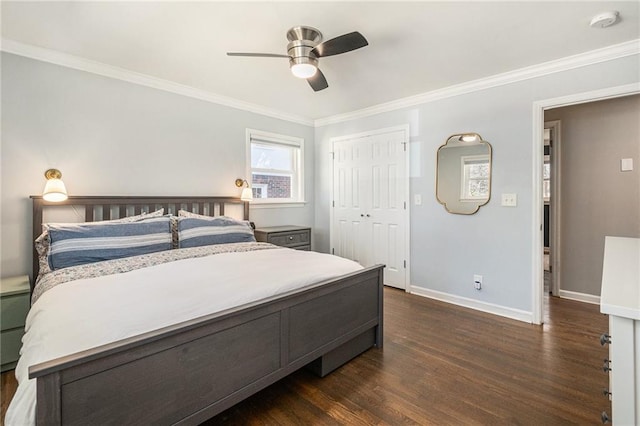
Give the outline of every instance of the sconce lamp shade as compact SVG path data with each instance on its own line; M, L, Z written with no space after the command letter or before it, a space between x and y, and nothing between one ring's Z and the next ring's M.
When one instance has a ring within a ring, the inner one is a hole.
M45 176L47 180L43 193L43 199L47 201L56 202L64 201L68 198L67 191L63 181L61 179L62 176L60 171L56 169L50 169L45 172Z
M244 201L252 201L253 199L252 191L251 188L247 187L244 187L241 194L241 200Z
M252 191L247 180L239 178L235 180L235 185L238 187L243 187L246 183L246 187L244 187L241 193L241 200L244 201L252 201L253 199Z

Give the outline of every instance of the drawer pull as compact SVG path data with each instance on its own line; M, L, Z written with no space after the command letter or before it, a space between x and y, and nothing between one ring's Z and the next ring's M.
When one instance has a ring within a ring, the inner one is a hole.
M600 337L600 344L603 346L611 343L611 336L607 333L603 333Z
M604 424L608 423L610 419L606 411L603 411L601 414L601 419L603 424Z
M608 397L612 395L607 388L604 388L602 391L603 395L606 397Z
M602 368L605 373L606 373L613 370L610 367L610 360L608 359L604 359L603 367Z
M288 240L292 240L295 238L292 236L287 237L290 239Z

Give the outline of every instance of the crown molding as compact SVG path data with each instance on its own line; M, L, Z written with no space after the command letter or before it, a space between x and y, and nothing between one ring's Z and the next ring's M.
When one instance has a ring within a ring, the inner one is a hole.
M388 102L346 113L313 120L309 118L267 108L263 106L208 92L203 90L76 56L57 51L2 38L0 49L5 52L66 67L96 74L197 99L208 102L262 115L307 126L318 127L352 120L422 104L490 88L509 84L628 56L640 54L640 39L630 41L504 73Z
M366 108L342 114L327 117L315 120L314 126L318 127L352 120L427 103L447 98L539 77L620 58L640 54L640 38L626 42L563 58L476 80L396 100Z
M315 123L312 119L279 111L255 104L219 95L189 86L154 77L140 73L65 53L19 42L10 39L2 38L0 49L5 52L74 69L104 76L193 98L204 101L258 114L312 127Z

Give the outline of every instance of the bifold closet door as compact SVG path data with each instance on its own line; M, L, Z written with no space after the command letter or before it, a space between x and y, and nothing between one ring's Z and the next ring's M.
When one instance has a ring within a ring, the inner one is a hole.
M405 158L405 135L403 131L393 131L337 141L334 144L334 172L333 176L334 194L333 252L337 255L354 260L365 266L376 264L385 264L385 284L405 289L405 212L404 185L407 185Z

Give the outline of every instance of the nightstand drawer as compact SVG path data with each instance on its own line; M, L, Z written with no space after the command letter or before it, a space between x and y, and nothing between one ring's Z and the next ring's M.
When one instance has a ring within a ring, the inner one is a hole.
M0 301L0 323L2 330L6 330L24 326L27 313L29 309L29 293L22 293L24 294L19 294L2 297Z
M24 333L24 328L17 328L12 330L4 331L0 332L0 361L2 365L2 371L5 371L5 366L7 370L14 367L13 363L18 360L20 347L21 349L21 340Z
M257 241L270 243L278 246L291 248L299 250L311 251L311 228L302 226L286 225L282 226L265 227L255 229L254 233Z
M310 236L308 231L303 231L299 232L294 232L271 234L268 237L267 242L277 245L285 247L301 245L308 245L310 241Z

